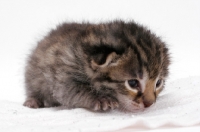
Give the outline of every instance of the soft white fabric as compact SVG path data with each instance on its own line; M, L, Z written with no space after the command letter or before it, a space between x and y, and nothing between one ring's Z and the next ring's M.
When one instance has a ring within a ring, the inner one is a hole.
M189 77L191 78L182 79L167 83L165 90L161 94L155 104L149 108L148 108L143 111L139 111L135 113L126 113L120 112L116 110L105 113L97 113L91 112L81 108L77 109L68 110L63 107L52 108L34 109L26 108L21 105L23 104L6 101L0 101L0 132L16 131L25 132L32 131L39 132L46 131L50 132L59 131L85 131L89 132L104 131L125 131L127 132L135 130L145 131L150 130L158 131L162 130L165 131L172 130L169 128L173 128L173 130L190 131L200 131L200 77Z

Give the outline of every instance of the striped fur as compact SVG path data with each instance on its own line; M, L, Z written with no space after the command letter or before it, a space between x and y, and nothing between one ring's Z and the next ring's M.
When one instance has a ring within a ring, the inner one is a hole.
M168 50L164 42L163 42L149 30L140 25L133 22L114 21L112 22L95 24L85 23L80 24L76 23L65 23L50 32L44 39L40 41L35 49L30 56L27 63L25 76L27 101L23 105L33 108L58 106L62 105L68 108L75 108L79 107L97 111L104 111L117 108L124 110L133 111L137 109L142 109L149 106L155 102L157 96L164 86L165 79L168 75L168 68L170 61ZM129 80L137 80L138 86L133 88L126 82Z

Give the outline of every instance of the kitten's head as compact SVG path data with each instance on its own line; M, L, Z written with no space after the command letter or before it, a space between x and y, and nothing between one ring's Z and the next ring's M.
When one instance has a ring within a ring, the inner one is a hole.
M139 109L142 109L151 105L155 102L158 95L164 87L165 80L168 74L169 59L168 50L163 42L157 37L141 26L139 26L134 23L129 23L125 24L120 22L117 22L110 25L99 26L98 30L94 28L89 36L95 39L86 47L87 51L90 51L90 66L93 71L92 78L92 82L94 86L99 92L103 92L109 96L115 97L119 102L120 108L125 110L132 111ZM93 30L101 31L102 32L95 33Z

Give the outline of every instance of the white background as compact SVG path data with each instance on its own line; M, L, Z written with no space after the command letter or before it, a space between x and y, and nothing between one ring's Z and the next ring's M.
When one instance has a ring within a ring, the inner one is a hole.
M148 27L165 41L169 46L172 58L172 63L170 71L171 73L169 80L174 80L187 77L200 75L200 1L196 0L136 0L138 1L130 0L70 0L15 0L0 0L0 100L6 100L23 103L24 97L24 78L23 78L25 63L27 57L31 50L36 44L50 29L55 28L56 25L65 21L73 21L77 22L86 21L95 22L112 20L116 19L129 20L133 20Z

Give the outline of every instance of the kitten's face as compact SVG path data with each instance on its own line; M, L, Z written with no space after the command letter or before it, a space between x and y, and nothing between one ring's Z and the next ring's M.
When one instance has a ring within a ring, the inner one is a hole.
M165 63L163 61L159 64L154 64L152 71L148 71L149 66L145 67L140 67L136 56L132 51L132 49L129 49L127 54L125 54L119 57L116 53L112 52L114 53L109 54L105 63L101 65L97 65L96 63L92 61L92 65L94 69L98 68L99 72L96 76L95 78L103 78L108 81L96 82L97 85L101 85L101 88L105 86L109 88L113 89L113 94L115 93L121 109L124 110L132 111L142 109L150 106L155 102L158 95L161 91L163 88L164 83L165 79L163 68L161 63ZM155 61L151 63L158 63L158 62L154 60Z
M156 78L151 78L150 79L149 74L146 69L147 68L143 68L142 71L138 71L133 62L132 63L128 62L129 63L125 62L121 64L120 64L117 66L110 69L109 68L110 74L110 78L112 78L112 80L116 80L121 81L121 85L118 88L119 93L117 97L118 99L121 103L120 103L123 109L130 110L130 111L138 109L142 109L151 105L155 102L158 95L162 89L163 87L163 83L164 79L158 74L157 76L156 74ZM117 69L121 68L121 71L117 70ZM129 69L132 66L133 69ZM156 69L154 70L158 70L160 69ZM160 70L159 73L161 72ZM135 67L135 71L134 69Z

